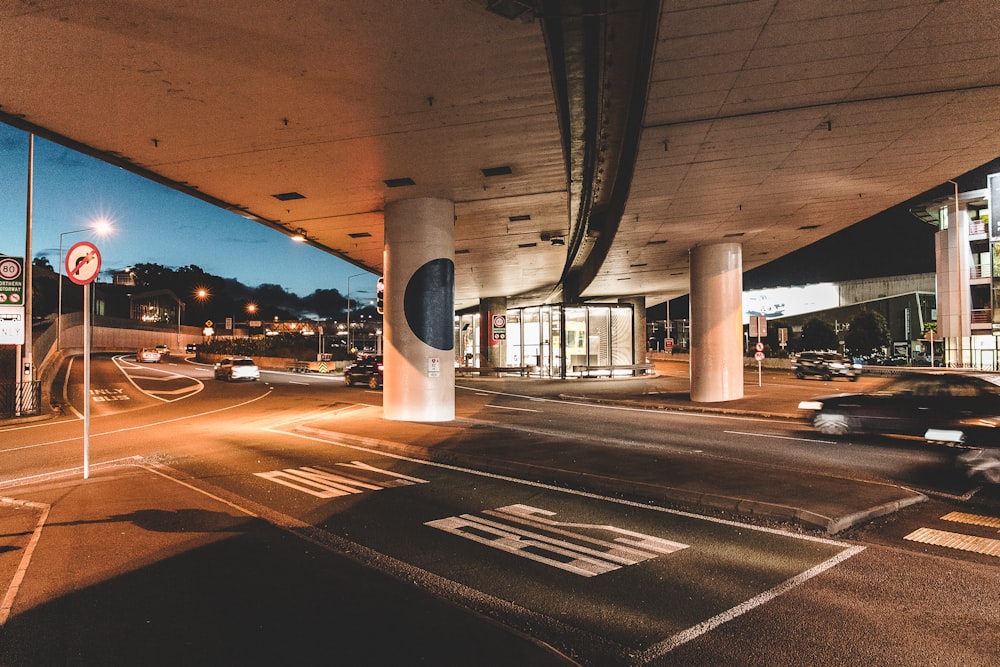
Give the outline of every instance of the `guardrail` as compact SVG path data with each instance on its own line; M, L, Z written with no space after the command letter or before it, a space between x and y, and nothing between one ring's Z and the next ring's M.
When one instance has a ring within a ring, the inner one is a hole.
M629 371L633 376L639 373L644 374L646 370L651 370L655 367L653 363L642 363L638 364L622 364L600 365L572 365L573 372L578 374L582 377L592 377L596 374L606 374L610 377L615 375L617 371Z

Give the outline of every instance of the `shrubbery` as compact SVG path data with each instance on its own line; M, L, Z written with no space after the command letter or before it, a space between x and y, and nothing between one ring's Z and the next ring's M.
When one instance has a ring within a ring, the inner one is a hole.
M280 334L276 336L266 336L227 338L213 338L210 342L199 345L199 350L206 353L227 355L277 357L290 358L302 361L313 361L317 359L318 344L315 338L303 336L299 334ZM333 360L344 360L352 358L342 346L328 347L324 351L333 355Z

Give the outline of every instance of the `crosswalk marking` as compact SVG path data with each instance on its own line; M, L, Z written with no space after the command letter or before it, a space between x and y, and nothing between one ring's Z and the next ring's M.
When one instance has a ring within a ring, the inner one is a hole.
M948 521L957 522L965 524L982 526L1000 529L1000 518L996 517L978 515L959 512L952 512L940 518Z
M376 467L359 461L338 464L338 466L351 469L347 472L320 466L278 470L253 474L259 477L320 498L332 498L402 486L429 482L419 478Z
M1000 557L1000 539L980 537L928 528L921 528L904 537L907 540L938 546L988 555Z
M558 522L550 519L554 512L518 504L485 511L481 513L499 520L466 514L425 522L429 526L513 554L585 577L592 577L687 548L689 545L608 525ZM568 528L611 533L612 540L600 539L574 531Z

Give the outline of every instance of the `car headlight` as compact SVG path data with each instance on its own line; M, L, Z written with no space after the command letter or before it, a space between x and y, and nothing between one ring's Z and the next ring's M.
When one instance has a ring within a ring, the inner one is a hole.
M798 409L803 410L814 410L818 411L823 409L823 403L820 401L816 401L810 400L808 401L803 401L798 404Z
M982 428L996 428L1000 427L1000 417L995 416L991 417L980 417L964 419L959 422L961 426L970 426Z

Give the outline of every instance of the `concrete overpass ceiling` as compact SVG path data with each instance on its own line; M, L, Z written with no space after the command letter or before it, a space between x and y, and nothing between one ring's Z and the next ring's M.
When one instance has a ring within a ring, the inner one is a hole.
M618 234L599 275L583 293L590 298L625 293L646 294L651 304L687 292L687 254L693 244L732 240L743 243L744 269L754 268L871 216L1000 155L1000 113L1000 41L991 37L1000 26L1000 6L986 0L943 2L796 1L726 2L692 0L663 4L636 173Z
M696 244L730 240L743 243L745 269L754 268L853 224L997 157L1000 128L1000 9L993 0L746 0L671 0L658 7L642 112L634 123L619 111L585 135L565 119L579 111L553 68L553 26L574 30L563 10L585 6L556 0L504 4L535 8L512 20L486 10L487 0L397 0L174 3L145 0L37 0L0 7L0 117L292 234L303 228L312 243L378 274L382 269L382 213L386 201L436 195L456 201L456 306L469 307L486 295L549 299L567 270L590 264L578 286L587 299L645 293L650 303L688 292L688 251ZM628 14L652 11L642 0L596 0L584 4L606 20L592 54L604 58L591 82L600 85L599 103L618 109L630 98L629 50L638 28ZM598 200L612 188L595 180L606 157L622 162L627 199L613 221L605 219L616 207ZM576 160L581 136L605 144L590 174ZM591 185L602 224L580 218L588 190ZM584 234L579 255L568 255L573 233ZM621 138L638 131L634 160ZM585 55L569 44L564 54L582 59ZM575 37L595 35L584 25Z
M567 179L544 42L537 21L504 19L473 0L322 2L294 0L272 3L225 0L209 3L163 3L156 0L83 0L71 3L41 0L0 8L0 25L5 36L0 71L0 109L21 125L143 172L290 233L303 228L312 242L378 274L382 271L383 204L398 198L440 196L456 201L457 299L463 306L475 303L481 293L504 294L551 286L560 278L566 248L540 243L541 231L567 230Z

